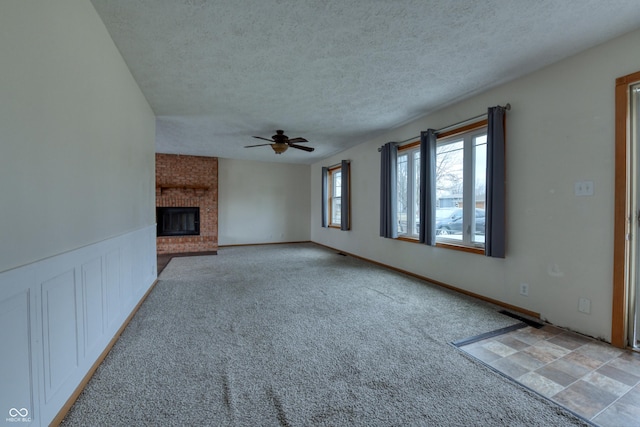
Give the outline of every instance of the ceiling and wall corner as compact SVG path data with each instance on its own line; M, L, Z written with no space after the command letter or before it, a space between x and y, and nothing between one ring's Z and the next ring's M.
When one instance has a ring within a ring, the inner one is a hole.
M640 10L636 0L527 1L523 0L396 1L286 0L238 0L233 2L192 0L91 0L156 115L156 148L158 152L265 161L309 164L371 139L412 120L543 67L640 27ZM303 136L315 150L312 154L293 149L277 157L269 147L242 148L253 143L252 135L270 137L276 129L283 129L291 137Z

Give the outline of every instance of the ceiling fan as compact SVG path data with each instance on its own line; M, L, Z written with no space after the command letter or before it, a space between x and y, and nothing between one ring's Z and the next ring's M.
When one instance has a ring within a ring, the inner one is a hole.
M313 152L314 148L310 147L302 146L295 143L300 143L309 142L305 139L300 137L294 138L289 139L287 135L284 135L284 130L276 130L276 135L274 135L269 139L258 136L253 136L255 138L271 142L268 144L262 144L245 146L245 148L264 146L270 145L276 154L281 154L287 150L289 146L290 147L298 149L309 152Z

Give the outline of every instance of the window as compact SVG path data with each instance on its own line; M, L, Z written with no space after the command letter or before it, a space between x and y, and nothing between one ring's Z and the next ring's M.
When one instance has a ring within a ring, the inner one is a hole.
M486 120L449 133L439 135L436 148L436 216L435 220L436 242L441 243L450 243L467 246L478 247L484 247L485 237L486 172L487 140Z
M418 238L420 223L419 225L420 200L419 196L420 184L420 158L419 143L412 143L398 149L397 164L397 204L398 236L413 238Z
M440 130L429 129L420 133L420 142L399 147L393 142L389 142L380 147L380 236L386 238L399 238L408 239L431 246L447 247L497 258L504 258L506 251L505 149L506 111L510 109L510 105L488 107L486 120L480 120L484 114Z
M340 166L329 169L328 173L329 191L329 195L328 199L329 205L329 227L341 227L341 213L342 211L341 206L342 184L342 171Z
M344 231L350 230L351 225L350 202L350 160L342 160L339 165L328 167L322 167L322 227L338 228Z
M475 124L438 136L436 151L436 215L434 219L437 243L482 247L485 240L486 168L487 138L486 120ZM397 223L399 237L417 239L420 231L420 150L419 143L412 143L398 148L397 165Z

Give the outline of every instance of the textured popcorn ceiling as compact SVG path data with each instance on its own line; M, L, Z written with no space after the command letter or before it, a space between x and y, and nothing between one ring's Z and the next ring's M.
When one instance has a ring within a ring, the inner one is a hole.
M298 163L311 163L445 105L520 76L612 38L640 27L640 2L634 0L266 0L91 0L157 116L157 152ZM261 143L251 135L269 137L282 128L289 137L306 137L317 151L310 153L292 149L277 157L269 146L246 149L242 146Z

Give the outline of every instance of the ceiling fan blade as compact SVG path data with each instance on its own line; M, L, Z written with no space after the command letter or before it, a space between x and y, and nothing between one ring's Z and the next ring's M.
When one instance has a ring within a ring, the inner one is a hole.
M275 141L271 139L268 139L263 137L257 136L252 136L255 138L271 142L272 143L276 142Z
M305 139L300 137L296 137L298 138L293 138L288 140L289 143L300 143L307 142L309 141Z
M314 148L310 147L302 146L295 144L293 144L289 143L289 146L298 149L303 150L309 152L313 152L314 150Z
M252 147L267 146L272 144L257 144L259 145L254 145L244 146L244 148L250 148Z

